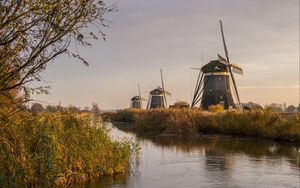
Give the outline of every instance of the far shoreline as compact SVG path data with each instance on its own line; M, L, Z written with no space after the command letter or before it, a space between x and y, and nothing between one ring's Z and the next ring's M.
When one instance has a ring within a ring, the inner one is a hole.
M106 121L110 121L113 125L122 130L128 131L139 134L150 134L157 137L170 136L177 138L197 138L197 137L214 135L256 139L271 140L283 142L300 143L300 113L293 113L283 114L266 110L238 111L227 111L214 113L201 111L197 109L186 108L188 109L157 109L149 110L127 109L112 113L106 113L102 114L102 118Z

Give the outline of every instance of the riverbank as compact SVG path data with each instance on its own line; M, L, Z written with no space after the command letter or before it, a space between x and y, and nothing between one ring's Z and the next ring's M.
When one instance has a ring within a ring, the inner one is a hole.
M243 136L249 137L269 139L300 142L300 113L287 115L281 114L267 110L260 110L237 112L239 111L211 112L205 112L198 109L158 109L148 110L126 109L115 113L103 114L104 119L109 119L115 122L128 122L133 123L132 129L137 132L147 133L154 135L175 135L180 137L197 136L204 134L217 134Z
M37 114L25 113L20 113L12 117L6 118L2 117L0 123L0 187L52 187L60 185L68 185L76 183L80 183L88 180L124 172L130 157L134 150L134 145L128 141L117 142L112 140L108 135L108 130L104 127L99 118L95 118L90 114L87 113L79 114L67 112L50 113L46 112Z

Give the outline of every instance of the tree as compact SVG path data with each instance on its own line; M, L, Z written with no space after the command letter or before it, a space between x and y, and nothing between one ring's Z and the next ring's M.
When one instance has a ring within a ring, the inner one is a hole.
M31 107L31 112L34 113L39 113L44 111L44 107L39 103L33 103Z
M72 105L69 105L68 110L74 113L79 113L80 112L80 108L77 107Z
M247 102L249 103L243 103L242 105L244 110L261 110L264 108L262 106L257 103L251 102Z
M273 103L271 104L266 106L266 108L270 108L272 111L282 113L283 112L282 105L280 104Z
M291 105L287 107L285 112L288 113L293 113L297 112L297 108L295 106Z
M91 111L94 115L98 117L99 115L100 117L100 112L101 112L99 107L97 103L92 103L92 106Z
M48 105L47 104L46 109L48 112L57 112L58 110L56 106Z
M74 52L69 49L70 44L86 46L91 46L90 41L94 39L98 39L98 34L88 31L88 26L94 26L102 37L105 39L105 34L100 31L101 27L106 26L104 17L104 14L117 10L115 5L107 6L103 1L97 0L55 0L51 1L47 0L19 0L15 1L9 0L0 1L0 95L10 98L10 91L14 90L23 91L25 98L29 98L32 93L48 93L48 87L39 87L31 88L27 84L33 81L42 81L40 74L56 57L62 54L67 54L82 61L85 65L89 65L80 54Z

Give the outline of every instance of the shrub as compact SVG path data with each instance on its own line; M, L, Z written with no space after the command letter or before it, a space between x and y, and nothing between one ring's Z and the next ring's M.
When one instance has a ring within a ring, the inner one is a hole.
M223 112L224 110L224 106L220 104L216 104L218 105L211 105L208 107L208 111L211 112Z

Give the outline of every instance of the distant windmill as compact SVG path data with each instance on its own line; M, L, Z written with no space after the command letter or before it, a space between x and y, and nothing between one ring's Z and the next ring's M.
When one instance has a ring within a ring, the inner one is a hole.
M143 99L141 96L140 87L138 83L138 91L139 95L137 95L132 98L131 99L130 108L136 108L141 109L143 108L142 101L146 99Z
M151 91L150 92L149 101L148 99L147 109L158 108L167 108L167 104L166 95L170 96L172 94L168 92L167 92L164 87L164 83L163 78L162 69L160 70L161 74L161 77L162 87L158 86L159 87Z
M214 60L205 65L200 69L197 81L191 106L193 107L200 102L200 107L206 111L210 105L223 104L225 109L229 109L234 108L241 109L240 100L236 84L234 77L233 72L239 74L243 75L243 70L237 65L230 63L227 49L224 36L222 22L220 19L220 25L222 37L226 58L225 60L222 56L218 54L218 60ZM236 96L238 105L234 104L233 96L231 90L230 79L231 79L234 87L233 88L234 93Z

